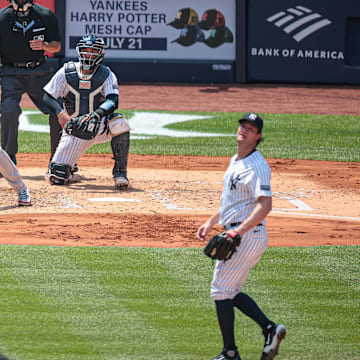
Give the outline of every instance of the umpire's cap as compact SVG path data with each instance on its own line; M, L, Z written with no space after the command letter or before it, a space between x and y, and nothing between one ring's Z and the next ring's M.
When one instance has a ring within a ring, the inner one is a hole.
M263 124L263 120L260 116L255 113L246 113L243 117L239 119L239 123L241 123L243 121L248 121L255 125L258 129L260 133L262 132Z

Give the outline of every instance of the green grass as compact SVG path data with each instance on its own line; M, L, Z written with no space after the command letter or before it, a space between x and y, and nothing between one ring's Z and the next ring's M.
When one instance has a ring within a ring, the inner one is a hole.
M292 114L260 114L265 118L264 137L265 141L259 145L259 149L267 158L287 158L338 161L360 162L360 117L350 116L328 115ZM234 136L175 138L171 137L159 136L149 139L131 140L130 152L134 154L185 155L232 156L236 151L236 140ZM226 135L236 133L238 124L237 120L243 113L196 112L191 114L211 116L210 119L195 120L172 124L167 127L174 130L181 130L218 133ZM30 132L20 132L19 139L19 152L49 152L49 135ZM111 153L111 147L107 144L96 145L89 149L87 153ZM46 124L48 120L45 115L31 115L31 122ZM131 125L132 111L124 111Z
M214 263L204 256L201 249L174 249L53 247L13 246L1 245L0 250L0 352L16 360L107 359L152 359L205 360L214 357L221 348L221 338L213 305L208 293ZM287 324L288 335L281 348L279 359L296 360L314 359L318 360L359 359L358 350L360 335L358 331L360 286L359 273L360 246L348 247L269 248L258 265L253 270L243 290L254 298L271 319ZM256 324L237 311L236 316L236 337L243 359L259 359L263 343L261 331Z
M222 343L213 303L209 297L209 285L212 277L213 263L203 255L201 249L178 249L47 247L0 245L0 351L14 360L79 360L141 359L209 360L219 353ZM359 331L360 265L360 246L343 247L270 248L250 274L244 289L274 321L282 322L288 327L288 335L280 350L279 360L358 360ZM266 157L360 162L360 117L325 115L260 114L265 118L264 141L259 148ZM236 151L236 137L222 136L214 138L199 137L171 138L162 136L151 139L131 141L131 152L135 154L172 154L222 156L232 156ZM263 342L261 331L254 322L237 311L236 324L236 338L243 360L260 359ZM202 113L196 114L213 116L209 119L172 124L170 129L235 134L241 113ZM19 152L49 153L49 134L19 132ZM88 152L99 153L111 153L110 144L93 146ZM37 115L30 118L33 123L48 124L47 116ZM132 111L124 111L131 124Z

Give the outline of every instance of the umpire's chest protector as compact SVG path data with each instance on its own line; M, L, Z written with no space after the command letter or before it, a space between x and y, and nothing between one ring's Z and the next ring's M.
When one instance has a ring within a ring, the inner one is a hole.
M104 83L110 73L109 69L105 65L99 64L94 74L88 78L80 78L76 68L75 62L71 61L65 64L65 77L69 88L69 92L64 99L64 103L69 116L74 117L88 113L96 110L105 99L101 92Z

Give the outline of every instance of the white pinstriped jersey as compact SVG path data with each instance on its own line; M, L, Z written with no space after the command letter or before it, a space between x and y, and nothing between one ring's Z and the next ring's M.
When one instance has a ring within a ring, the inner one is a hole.
M243 159L237 160L237 154L231 158L229 166L224 175L223 182L223 191L221 196L220 211L220 217L219 224L223 226L227 224L244 221L255 208L258 198L262 196L268 197L272 197L271 186L271 171L269 166L263 156L259 151L256 150ZM265 218L262 223L265 224Z
M245 158L237 160L237 154L231 158L229 166L225 173L223 181L224 185L221 199L219 224L224 226L230 224L244 221L251 213L254 209L259 198L263 196L268 197L272 196L270 183L271 177L271 171L269 166L261 153L256 150ZM217 260L211 284L211 297L215 300L221 300L232 299L243 290L242 288L251 270L261 258L268 244L268 237L265 226L265 218L261 224L252 228L243 235L239 247L232 257L226 261L221 261Z
M106 117L102 117L100 127L98 134L93 139L87 140L81 139L68 134L64 131L52 160L54 162L70 165L72 168L84 152L93 145L111 141L112 135L108 131L104 131L105 127L104 121ZM65 65L57 71L49 82L44 88L45 91L57 99L58 97L66 98L69 92L75 92L79 89L70 89L65 74ZM109 75L105 80L100 91L101 95L105 97L110 94L119 94L118 83L115 74L109 68ZM81 84L81 80L90 81L93 75L87 76L80 73L80 62L74 62L79 79L79 87ZM80 94L79 94L76 101L81 102ZM75 116L78 114L68 114L71 116ZM92 111L96 109L89 109L87 111Z
M51 95L56 99L60 97L66 97L70 90L65 76L64 66L57 71L49 82L44 88L45 91ZM119 93L118 84L116 76L109 68L110 74L105 81L101 90L101 94L105 97L110 94L114 94L118 95ZM91 80L92 76L82 75L80 72L80 62L75 62L76 69L80 80Z

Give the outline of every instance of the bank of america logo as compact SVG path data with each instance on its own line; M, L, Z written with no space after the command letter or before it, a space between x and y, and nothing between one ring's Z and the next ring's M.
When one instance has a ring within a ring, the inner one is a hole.
M312 11L312 10L302 6L297 6L294 8L290 8L285 11L281 11L265 19L269 22L282 29L286 33L292 35L293 39L299 42L322 28L331 24L331 21L322 17L321 15Z

